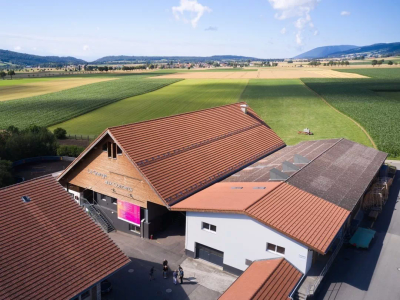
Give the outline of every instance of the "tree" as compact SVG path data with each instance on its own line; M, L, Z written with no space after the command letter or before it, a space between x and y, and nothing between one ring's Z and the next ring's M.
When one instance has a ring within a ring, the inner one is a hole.
M66 139L66 137L67 131L65 129L61 128L55 128L53 132L56 138L59 139Z
M15 75L15 71L13 70L9 70L8 72L8 76L9 74L12 80L12 76Z
M3 71L2 72L1 70L0 75L4 81L6 74L7 76L7 73Z
M393 61L388 61L388 65L393 65Z
M12 175L12 162L7 160L0 160L0 188L10 185L14 183L14 179Z
M346 60L345 63L346 66L350 65L349 61Z
M378 63L377 60L372 60L371 64L372 62L372 66L378 65L376 64Z
M381 64L385 61L384 60L380 60L378 61L377 62L378 66L383 65Z

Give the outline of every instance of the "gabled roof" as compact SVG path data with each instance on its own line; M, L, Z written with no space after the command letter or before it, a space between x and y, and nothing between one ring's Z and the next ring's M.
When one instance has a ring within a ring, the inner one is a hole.
M304 190L350 211L355 207L386 159L387 154L378 150L344 139L341 139L331 147L325 151L311 162L289 178L287 182L292 185Z
M104 132L92 146L107 133L111 136L142 173L167 206L177 202L249 164L285 146L284 142L258 117L254 111L248 108L246 115L240 108L241 102L229 105L222 106L168 117L120 126L110 128ZM66 174L71 167L85 155L86 151L62 174L60 178Z
M230 213L238 213L247 215L297 241L323 254L326 252L349 215L348 211L309 193L283 182L241 183L219 182L172 206L171 210L184 211L192 211ZM265 187L265 189L253 189L257 187ZM238 189L232 187L243 187Z
M289 296L296 286L303 274L287 261L283 258L278 258L276 259L262 260L253 262L247 269L225 292L219 299L222 300L259 300L263 299L268 300L280 300L289 299Z
M0 197L2 205L2 212L0 216L0 270L0 299L69 299L85 290L125 265L131 261L90 218L52 176L49 175L0 189ZM30 202L24 203L21 196L26 196L30 197Z

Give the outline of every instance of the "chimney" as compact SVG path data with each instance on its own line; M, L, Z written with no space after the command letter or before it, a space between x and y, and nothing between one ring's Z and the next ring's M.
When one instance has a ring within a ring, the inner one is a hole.
M242 104L240 105L242 112L243 110L243 113L247 114L247 110L248 106L247 104Z

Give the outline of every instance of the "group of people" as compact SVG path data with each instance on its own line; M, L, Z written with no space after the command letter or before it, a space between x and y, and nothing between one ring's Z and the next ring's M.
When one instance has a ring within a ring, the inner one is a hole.
M179 279L181 284L183 284L183 280L184 274L183 268L179 265L178 270L174 270L172 275L174 284L176 285L178 281L178 277ZM165 259L164 258L162 270L163 270L163 278L166 279L167 277L169 268L168 267L168 261ZM153 275L154 273L154 267L151 267L149 274L150 276L150 281L154 279Z

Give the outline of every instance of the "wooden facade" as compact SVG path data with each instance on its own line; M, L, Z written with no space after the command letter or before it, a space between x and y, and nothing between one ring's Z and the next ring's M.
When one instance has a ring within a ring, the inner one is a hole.
M108 196L114 198L129 202L144 208L147 208L148 201L165 206L164 202L160 198L125 154L126 153L117 151L116 155L113 154L116 149L113 139L108 134L102 139L78 162L60 181L65 187L67 183L81 188L81 190L88 189ZM110 149L110 142L112 147L111 156L108 149ZM108 144L108 148L103 146Z

